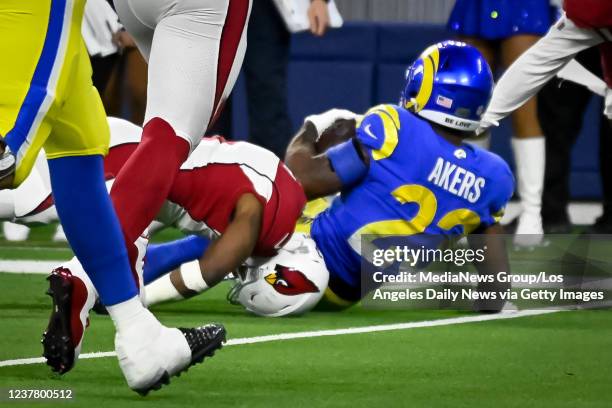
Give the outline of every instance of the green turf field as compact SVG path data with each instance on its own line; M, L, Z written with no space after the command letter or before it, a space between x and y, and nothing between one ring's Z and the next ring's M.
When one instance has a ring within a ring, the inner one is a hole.
M64 403L71 407L97 407L103 403L110 407L255 406L267 407L306 406L517 407L612 407L612 311L596 310L559 312L539 316L358 334L346 334L227 346L211 359L191 369L188 374L172 381L171 385L144 398L130 391L125 384L115 359L111 357L81 360L70 374L56 377L44 364L18 365L0 368L0 388L74 389L74 401ZM342 313L313 312L303 317L274 319L256 318L225 301L228 285L224 284L200 297L184 302L153 308L164 324L188 326L217 320L227 326L229 340L273 334L366 326L471 316L467 313L443 311L377 311L357 307ZM40 335L46 324L50 304L43 275L0 273L0 361L37 357L41 354ZM48 243L49 228L35 230L28 244L10 244L0 240L0 259L65 259L71 254L63 245ZM94 315L84 343L84 353L113 350L112 324L108 318ZM62 402L0 402L0 406L62 406Z

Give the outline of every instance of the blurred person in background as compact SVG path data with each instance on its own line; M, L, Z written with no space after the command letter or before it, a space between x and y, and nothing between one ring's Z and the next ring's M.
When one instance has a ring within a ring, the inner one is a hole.
M517 58L545 34L555 19L557 13L548 0L457 0L449 18L448 27L458 38L478 48L493 69L510 66ZM536 99L534 98L512 114L513 135L512 144L516 165L517 186L521 202L522 211L517 226L515 244L529 246L541 242L543 231L541 211L545 166L545 140L538 120Z
M118 60L120 51L113 39L123 28L119 21L118 17L111 5L107 0L88 0L86 4L82 27L82 34L92 65L92 80L100 95L103 95L114 68Z
M133 38L123 27L115 11L111 0L88 0L85 13L82 32L85 43L91 58L93 73L92 79L102 98L107 114L113 116L125 116L132 122L138 125L142 125L146 106L147 64L137 48Z
M267 149L282 157L293 134L292 124L289 117L287 97L287 72L289 57L291 35L273 0L254 0L253 2L247 36L248 46L243 67L246 82L249 125L249 141ZM326 0L311 0L308 15L311 34L323 37L329 26L329 14ZM231 98L229 99L218 122L208 133L231 137Z
M576 141L583 124L583 117L593 94L587 87L565 80L555 78L540 91L538 98L538 111L541 125L547 140L546 149L546 166L542 212L543 225L546 233L570 233L572 229L568 209L570 198L570 173L571 151ZM602 185L603 201L603 213L587 231L591 233L612 233L612 127L607 117L602 114L599 125L599 166ZM586 68L599 77L602 75L599 52L595 47L581 52L576 59Z
M86 7L82 32L85 43L91 58L93 73L92 79L102 98L107 115L122 116L127 113L128 119L138 125L142 125L146 103L147 65L137 48L133 38L122 26L110 0L88 0Z
M133 39L127 31L121 30L115 35L113 40L119 48L120 51L118 61L115 65L107 87L103 95L103 99L108 115L115 116L126 116L131 122L140 126L143 124L146 105L147 91L147 63L139 52Z
M499 80L494 92L492 100L483 118L478 133L497 125L498 121L519 108L567 66L581 52L591 48L598 49L601 60L600 64L605 82L596 79L600 84L595 86L596 92L605 97L604 114L608 119L612 119L612 30L612 3L608 0L564 0L563 5L564 13L556 24L541 39L510 66ZM610 209L608 196L610 195L607 178L609 162L607 155L607 136L603 137L600 148L601 171L604 175L604 213L590 232L605 232L610 230ZM548 110L559 110L567 101L558 100L552 102L553 107ZM577 78L569 77L573 82L584 83L584 74L573 74ZM571 107L566 109L567 116L575 116L576 112ZM604 120L602 132L610 124ZM577 106L582 102L576 100Z

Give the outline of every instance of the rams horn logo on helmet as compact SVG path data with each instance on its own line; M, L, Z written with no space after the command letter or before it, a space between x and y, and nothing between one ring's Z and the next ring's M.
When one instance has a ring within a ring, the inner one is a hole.
M275 272L265 276L265 280L278 292L284 295L291 296L309 293L315 293L319 291L318 287L301 272L295 269L278 264L275 266Z

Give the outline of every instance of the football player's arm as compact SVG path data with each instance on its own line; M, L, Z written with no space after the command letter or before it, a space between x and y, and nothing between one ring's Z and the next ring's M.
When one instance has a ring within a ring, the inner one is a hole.
M501 311L506 301L501 299L500 294L511 288L510 283L503 283L498 281L497 276L500 272L505 272L510 273L510 268L504 236L504 229L499 222L468 235L468 241L472 249L477 250L484 250L484 256L481 262L475 262L473 263L480 275L493 276L492 282L479 282L477 289L480 292L493 292L497 293L497 299L491 300L479 300L474 302L474 310L487 313L493 313Z
M349 130L355 126L352 120L336 121L329 132L324 132L320 141L319 134L315 125L307 120L289 145L285 158L285 163L302 185L306 195L309 200L325 196L339 192L342 188L353 183L363 175L363 168L367 171L368 161L368 156L363 153L360 143L351 136L355 133ZM332 147L323 153L318 152L322 145Z
M189 298L203 292L221 282L226 275L236 270L251 254L256 245L261 228L263 205L253 194L242 194L234 209L233 217L225 231L216 241L209 243L205 239L187 244L192 247L189 252L194 253L207 246L195 267L181 267L159 277L154 276L149 269L149 282L145 288L147 305L152 305L170 300L176 300Z
M220 238L210 244L199 262L202 275L207 286L211 287L221 282L227 274L237 269L252 253L256 245L260 232L263 213L263 205L253 194L243 194L237 202L232 220Z

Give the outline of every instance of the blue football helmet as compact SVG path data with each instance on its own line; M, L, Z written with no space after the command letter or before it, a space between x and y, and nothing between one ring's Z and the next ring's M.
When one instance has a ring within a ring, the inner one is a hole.
M477 129L481 119L490 101L494 84L492 72L485 59L476 48L465 43L456 41L445 41L428 47L420 56L406 71L405 86L400 99L400 105L426 119L443 126L463 131L473 131Z

